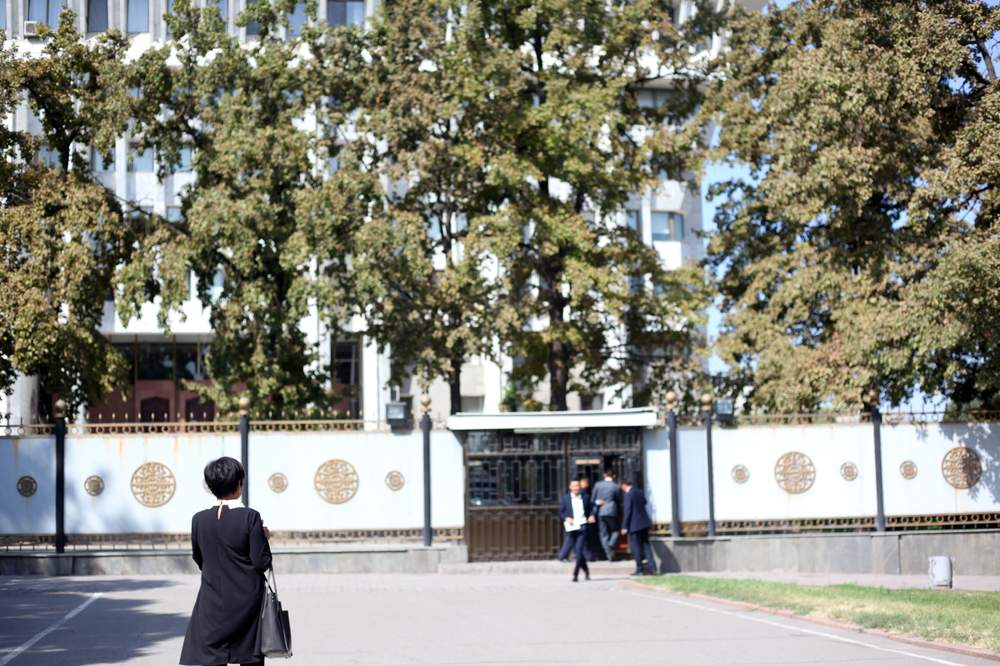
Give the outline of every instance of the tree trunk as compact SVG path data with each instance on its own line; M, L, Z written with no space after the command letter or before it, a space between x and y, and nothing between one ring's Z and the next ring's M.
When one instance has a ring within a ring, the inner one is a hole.
M568 410L567 399L567 392L569 379L567 363L569 356L569 350L567 344L560 340L554 340L549 343L548 356L548 367L550 390L549 409L553 411L564 411ZM559 326L563 321L563 309L564 305L560 297L554 295L550 301L549 314L549 329L561 328Z
M451 370L449 376L450 400L450 414L457 414L461 409L461 370L463 363L462 359L451 359Z

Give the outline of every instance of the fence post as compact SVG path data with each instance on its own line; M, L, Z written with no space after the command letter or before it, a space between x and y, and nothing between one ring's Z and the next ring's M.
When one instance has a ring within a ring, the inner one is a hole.
M65 523L65 441L67 429L66 424L66 403L60 398L54 405L54 429L56 453L55 498L55 547L57 553L64 553L66 544Z
M701 398L706 434L707 475L708 489L708 520L707 529L709 537L716 537L716 527L714 497L714 477L712 431L714 413L713 408L713 397L706 392Z
M873 426L875 465L876 505L876 532L886 532L886 520L884 506L882 449L881 440L881 415L878 404L878 395L873 389L868 396L871 409L870 413Z
M431 513L431 450L430 443L432 424L430 413L430 407L431 401L429 396L425 395L420 399L423 412L420 425L422 433L423 445L423 502L424 506L423 543L425 547L431 546L433 537Z
M677 416L676 412L677 396L673 391L669 391L666 396L668 410L667 415L669 446L671 489L671 536L676 538L681 536L679 477L679 459L677 447Z
M250 424L250 418L249 414L250 402L249 398L242 396L239 400L239 409L240 413L239 426L239 430L241 442L241 462L243 466L245 474L242 493L242 502L245 507L249 507L249 482L250 472L248 462L248 456Z

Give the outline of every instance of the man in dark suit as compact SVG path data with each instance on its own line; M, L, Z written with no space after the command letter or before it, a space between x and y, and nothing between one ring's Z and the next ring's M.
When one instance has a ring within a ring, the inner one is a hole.
M570 553L573 552L574 542L569 533L566 533L564 540L560 548L558 559L564 562L568 562ZM590 494L584 486L583 479L577 481L573 481L570 485L575 482L578 483L579 494L583 497L586 505L591 508L592 501ZM560 511L562 510L562 502L566 497L561 498ZM589 489L589 481L587 485Z
M630 550L635 560L636 568L632 575L636 576L643 575L645 571L644 562L648 562L648 570L650 574L655 573L655 562L649 539L649 531L652 525L647 509L647 501L642 490L635 486L633 478L621 484L624 498L624 513L621 534L628 536Z
M591 514L591 505L590 498L580 493L580 481L574 480L569 483L569 488L560 501L560 513L567 539L575 553L576 561L572 580L577 583L579 573L582 569L588 581L590 577L587 561L590 555L587 539L589 524L595 521Z

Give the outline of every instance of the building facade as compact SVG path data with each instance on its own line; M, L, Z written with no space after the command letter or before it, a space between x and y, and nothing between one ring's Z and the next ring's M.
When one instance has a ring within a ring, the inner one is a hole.
M118 315L113 300L106 303L102 331L132 362L132 383L79 417L103 421L212 420L213 406L200 403L194 393L180 388L183 381L206 381L202 359L213 336L207 312L198 301L193 283L190 298L171 320L168 334L157 325L157 304L148 302L138 317L125 324ZM133 55L170 38L164 19L172 0L0 0L0 28L24 50L40 50L42 42L36 37L38 24L56 22L62 6L68 5L77 15L78 31L89 36L113 29L128 34ZM335 384L351 396L336 407L346 416L371 423L376 429L384 420L386 402L414 397L419 390L414 380L398 387L388 385L391 349L381 353L373 342L357 332L332 340L315 313L302 322L324 365L331 365ZM663 181L657 188L635 194L619 217L621 224L634 227L670 269L702 259L703 253L701 194L677 181ZM118 140L110 164L95 156L92 167L98 178L120 198L169 219L180 218L180 194L193 180L188 153L177 171L161 180L156 176L156 157L151 150L138 151L125 135ZM498 363L485 359L473 359L462 369L462 412L498 412L514 360L507 358ZM40 387L33 377L20 377L11 396L0 395L0 420L29 421L39 413ZM333 24L361 24L375 12L376 0L326 0L318 4L318 19ZM611 386L601 396L570 395L569 409L620 409L627 400ZM237 27L234 22L248 0L205 0L217 4L230 29L242 39L252 38L253 26ZM7 122L12 129L40 132L40 125L25 102ZM449 410L448 384L438 380L429 389L434 414L444 416ZM675 3L675 17L682 22L693 10L693 1L681 0ZM291 17L292 32L305 21L304 4ZM640 103L654 105L661 91L643 91ZM707 48L714 53L722 47L718 36ZM347 331L363 331L363 322L355 320ZM548 397L543 386L536 398L544 404ZM411 399L412 409L418 409L418 399Z

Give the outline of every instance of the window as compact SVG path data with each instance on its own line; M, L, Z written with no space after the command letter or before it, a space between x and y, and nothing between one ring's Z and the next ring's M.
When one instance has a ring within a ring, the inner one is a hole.
M37 161L41 164L49 168L56 169L61 169L60 155L58 151L47 146L43 146L38 150L37 157Z
M134 173L152 173L154 170L154 165L153 152L152 148L148 148L141 150L139 146L132 145L130 152L128 163L128 171Z
M255 36L259 34L259 24L255 21L250 21L246 26L246 32L247 36ZM254 4L254 0L246 0L246 4L245 7L248 8Z
M224 21L228 21L229 11L229 5L228 0L218 0L217 7L219 11L221 17Z
M46 24L53 28L59 25L59 16L63 3L59 0L28 0L28 13L27 20L34 21Z
M327 168L329 174L333 174L340 169L340 163L338 157L329 157L327 160Z
M363 0L327 0L327 19L329 24L333 26L346 25L360 25L364 23L365 9Z
M108 0L88 0L87 5L87 32L92 33L100 33L108 31Z
M91 154L91 170L95 173L111 173L115 171L114 157L113 152L107 162L97 149L92 149Z
M179 154L179 161L176 169L180 172L190 172L192 169L192 163L193 149L189 146L185 146L180 149Z
M178 206L167 206L165 216L168 222L175 223L181 222L183 219L182 207Z
M179 343L175 345L176 352L177 378L178 381L188 380L193 381L205 380L207 377L204 366L204 361L203 357L204 351L203 346L196 343Z
M0 0L0 30L7 30L6 17L6 0Z
M343 386L355 386L359 384L359 366L358 349L359 345L357 341L338 341L334 343L333 358L333 375L335 384Z
M652 237L652 241L679 241L683 240L684 223L683 216L677 213L661 212L653 212L651 217Z
M625 213L626 215L626 224L628 228L638 233L641 233L641 227L640 223L641 213L638 209L626 209Z
M138 350L138 366L137 379L142 380L174 380L174 357L172 345L168 343L140 343Z
M149 8L148 4L149 0L127 0L127 30L129 34L145 33L149 31Z
M638 92L638 103L640 108L661 108L668 105L672 91L660 89L645 89Z
M292 12L289 16L289 34L296 36L300 35L303 27L305 24L307 19L305 3L303 2L297 2Z

